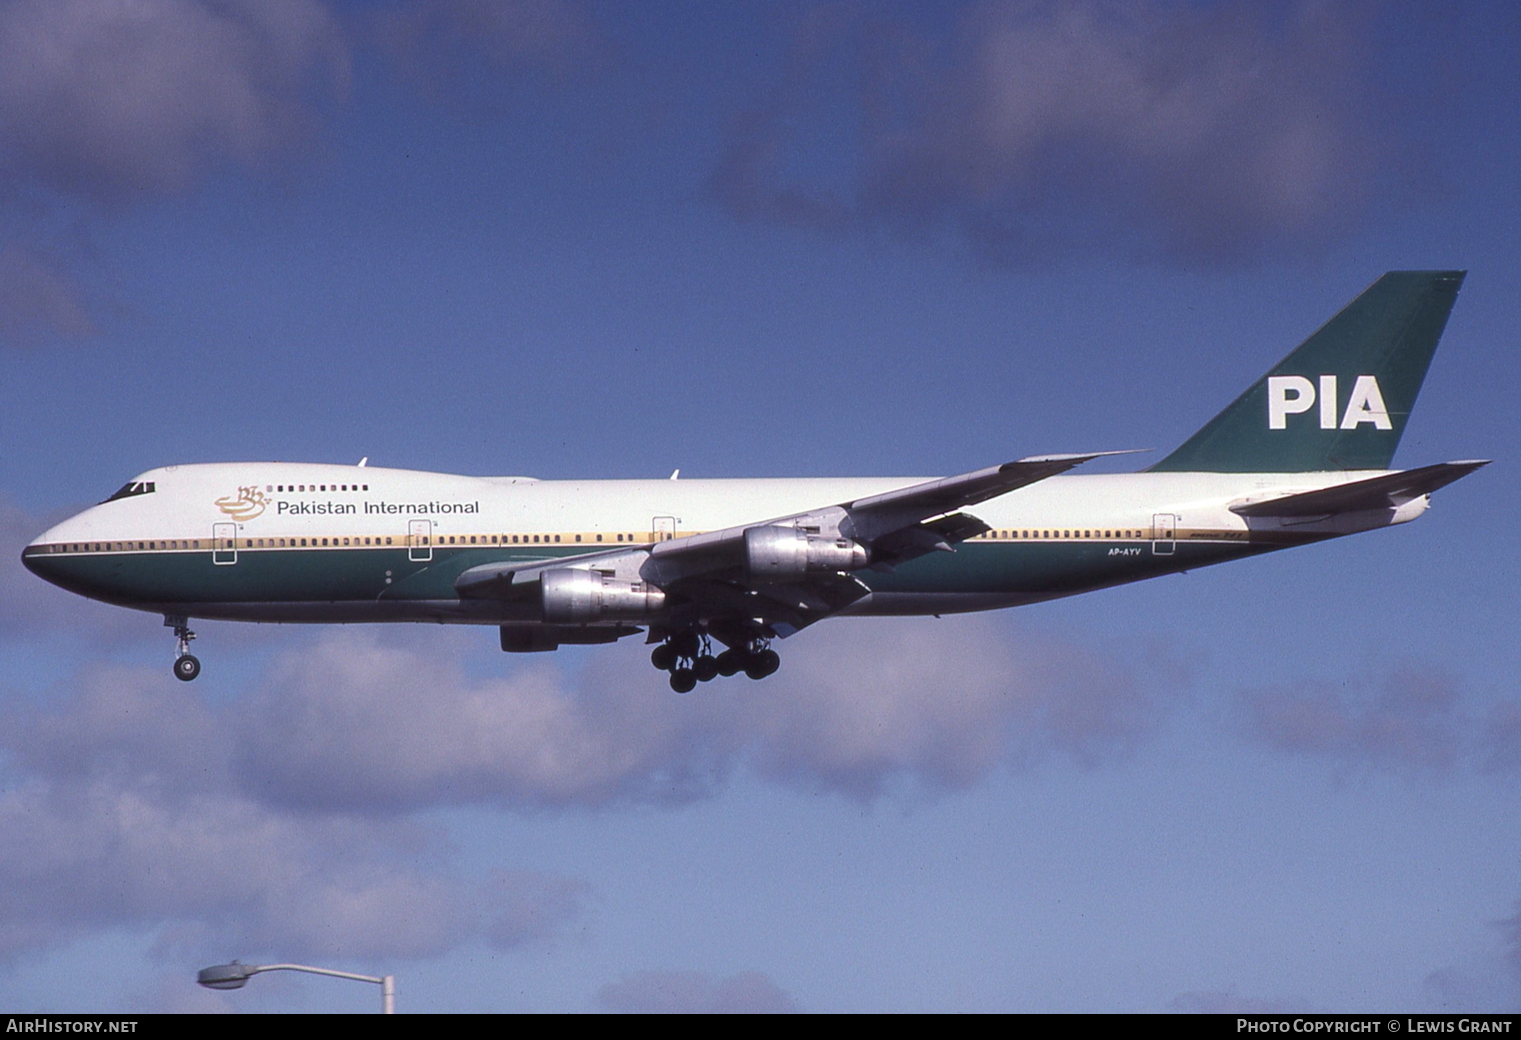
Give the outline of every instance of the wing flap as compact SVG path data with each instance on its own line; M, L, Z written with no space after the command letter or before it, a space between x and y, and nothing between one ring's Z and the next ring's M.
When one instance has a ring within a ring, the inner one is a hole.
M780 634L789 635L839 611L869 594L871 590L858 579L846 573L813 575L805 582L770 583L739 583L701 579L686 579L671 585L670 594L680 598L685 605L681 612L697 617L756 620L769 625Z
M890 570L904 562L935 551L954 551L954 544L983 534L991 529L985 522L970 514L959 512L954 514L895 531L879 538L874 542L873 567L880 570Z
M464 599L511 599L525 596L546 570L567 567L591 567L603 564L615 570L619 562L628 559L640 550L625 548L604 550L551 559L519 560L487 563L468 568L457 576L454 582L455 591Z

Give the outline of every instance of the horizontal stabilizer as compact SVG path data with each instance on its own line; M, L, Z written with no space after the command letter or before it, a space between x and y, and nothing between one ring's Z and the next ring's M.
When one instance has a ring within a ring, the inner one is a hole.
M1397 507L1447 485L1488 464L1488 460L1466 460L1439 464L1343 484L1329 488L1231 507L1232 511L1244 517L1310 517Z

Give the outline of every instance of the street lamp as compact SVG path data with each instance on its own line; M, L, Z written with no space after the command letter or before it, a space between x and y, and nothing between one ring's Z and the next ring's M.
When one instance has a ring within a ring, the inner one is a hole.
M378 977L294 964L245 965L235 960L231 963L204 968L199 971L197 982L210 989L229 990L242 988L250 977L259 973L278 970L291 970L377 984L382 987L382 1014L394 1014L395 993L394 976L389 975Z

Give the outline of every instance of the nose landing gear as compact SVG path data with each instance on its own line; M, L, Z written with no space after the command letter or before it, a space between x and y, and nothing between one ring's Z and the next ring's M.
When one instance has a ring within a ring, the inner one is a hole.
M177 638L176 658L172 670L177 679L187 682L194 680L200 673L201 665L198 659L189 653L189 642L197 637L188 627L187 617L166 615L164 621L165 627L172 627Z

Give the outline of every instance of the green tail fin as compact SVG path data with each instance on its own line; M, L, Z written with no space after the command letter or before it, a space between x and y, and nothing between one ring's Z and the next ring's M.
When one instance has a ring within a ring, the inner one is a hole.
M1151 471L1280 472L1388 469L1466 271L1405 271L1386 273L1173 453L1152 467Z

